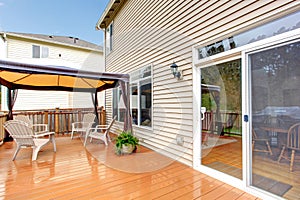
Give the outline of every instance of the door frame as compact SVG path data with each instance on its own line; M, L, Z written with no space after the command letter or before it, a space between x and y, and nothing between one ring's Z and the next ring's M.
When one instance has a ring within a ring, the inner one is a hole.
M272 48L277 45L298 39L300 39L300 29L296 29L279 35L274 36L246 45L230 50L226 51L222 53L198 60L197 50L200 46L199 45L193 46L192 50L193 62L192 71L193 69L193 165L194 169L206 174L228 184L264 199L278 199L279 197L258 188L251 186L252 163L252 147L251 120L252 122L251 113L251 79L248 64L248 54L261 50L261 49ZM201 121L200 108L201 110L201 68L232 60L241 58L241 74L242 82L241 80L242 106L242 151L243 179L241 180L226 174L205 166L201 164ZM243 120L248 116L248 122Z

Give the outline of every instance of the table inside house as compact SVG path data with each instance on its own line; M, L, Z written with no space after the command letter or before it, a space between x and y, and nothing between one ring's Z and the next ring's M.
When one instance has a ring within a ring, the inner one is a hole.
M271 145L280 147L281 145L286 144L287 140L287 135L289 128L285 127L281 127L267 126L265 123L265 125L260 127L260 129L273 133L277 133L279 134L278 136L278 140L276 141L271 141Z

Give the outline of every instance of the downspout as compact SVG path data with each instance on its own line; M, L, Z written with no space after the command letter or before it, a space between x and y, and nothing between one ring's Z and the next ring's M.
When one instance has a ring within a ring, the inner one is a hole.
M7 38L6 40L7 36L5 32L4 31L1 35L2 38L4 42L7 42Z

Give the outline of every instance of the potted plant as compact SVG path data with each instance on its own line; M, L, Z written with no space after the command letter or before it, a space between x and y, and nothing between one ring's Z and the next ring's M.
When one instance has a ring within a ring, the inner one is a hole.
M139 140L137 137L133 136L131 132L129 131L123 131L116 137L115 142L116 154L119 155L124 154L128 154L132 153L136 149L139 144Z

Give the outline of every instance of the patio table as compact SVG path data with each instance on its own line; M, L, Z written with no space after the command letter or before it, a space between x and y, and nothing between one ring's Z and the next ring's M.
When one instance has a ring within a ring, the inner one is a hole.
M287 135L289 128L283 127L279 127L265 126L261 126L260 129L267 131L269 131L273 133L283 133L284 135L284 137L280 137L280 140L275 142L277 143L275 145L279 147L284 144L286 144L287 139Z

